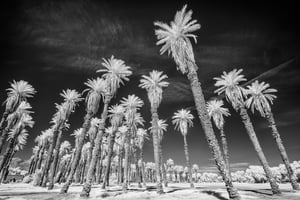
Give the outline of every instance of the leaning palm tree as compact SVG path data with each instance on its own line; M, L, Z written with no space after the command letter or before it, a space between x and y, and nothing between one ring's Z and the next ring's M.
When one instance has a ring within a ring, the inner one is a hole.
M29 114L32 112L28 110L32 109L31 108L30 104L26 101L25 100L20 102L15 110L7 116L6 120L7 122L7 124L0 137L0 154L4 145L4 141L7 139L8 133L18 122L23 115L25 113Z
M111 165L111 159L113 154L113 150L115 139L116 133L118 130L118 129L122 124L124 117L125 108L123 106L116 104L118 105L111 106L108 112L110 113L109 116L111 125L111 131L109 131L108 146L107 165L104 176L102 188L103 190L107 184L108 187L109 183L109 177Z
M106 88L106 82L105 80L100 78L90 80L90 78L85 84L89 88L84 91L88 93L85 100L86 104L86 113L82 127L82 129L78 138L78 143L76 148L74 157L72 161L71 169L65 184L64 185L61 189L60 193L65 193L67 192L72 181L81 156L81 151L84 144L84 140L88 130L89 130L90 124L92 118L98 111L100 102L104 92L105 92Z
M160 48L160 53L163 54L166 52L171 53L174 60L177 65L177 69L181 71L183 74L187 74L187 78L189 79L197 111L208 142L208 144L211 150L218 169L225 183L228 192L231 199L240 199L239 195L237 191L234 187L225 166L225 163L221 153L219 145L213 130L212 125L207 112L204 97L200 83L198 79L197 70L198 68L195 62L192 44L189 38L193 38L196 43L196 35L191 33L199 29L200 29L200 24L197 23L197 20L192 20L192 10L186 12L186 5L181 9L183 10L177 12L173 21L169 25L165 23L159 22L155 22L154 25L160 27L154 31L158 40L157 45L163 45L161 49Z
M255 81L249 86L247 86L246 94L250 96L249 97L246 101L245 103L248 108L251 108L251 110L254 114L254 110L257 110L260 114L260 115L268 120L269 126L270 127L272 131L272 135L276 143L282 159L286 167L289 178L292 186L294 190L300 190L298 182L297 184L297 179L290 164L288 156L277 128L270 104L273 104L273 100L277 98L275 94L272 94L278 91L277 90L269 87L271 86L268 83Z
M53 159L51 171L49 178L49 183L48 188L49 190L53 189L54 185L54 179L58 162L59 156L59 151L61 143L62 133L63 129L69 128L67 127L67 122L71 113L75 111L75 108L82 99L80 94L75 90L72 90L68 89L66 90L62 90L64 91L60 94L64 99L64 101L61 106L59 110L59 115L55 120L54 118L55 122L59 127L57 129L53 128L53 134L57 134L56 142L54 139L53 145L50 145L48 159L49 157L51 161L51 157L53 156ZM46 186L46 181L48 180L44 177L43 187L44 186ZM51 164L49 164L48 169L49 169ZM62 122L60 125L60 120L62 120ZM48 174L47 170L45 174ZM53 148L54 146L54 150L53 152ZM49 155L52 154L54 155Z
M75 111L75 108L79 101L81 101L81 96L76 90L72 90L68 89L65 91L64 89L63 92L59 95L64 98L64 102L60 105L56 105L57 112L54 115L52 121L53 125L52 127L53 137L53 141L50 145L48 152L45 166L44 166L40 184L41 184L42 187L46 187L46 184L48 180L48 175L51 165L52 167L51 172L49 178L49 184L48 188L49 190L53 189L54 185L54 178L58 161L59 149L61 144L62 130L68 126L67 123L69 117L71 113Z
M231 176L230 166L229 161L228 146L226 136L224 132L224 125L225 121L223 116L230 116L230 114L228 108L221 107L224 105L224 101L215 99L207 102L207 108L209 116L213 119L214 123L220 132L220 135L222 144L222 148L224 157L227 167L229 175Z
M34 124L34 121L33 121L31 116L27 113L23 113L22 115L16 124L11 131L11 132L9 135L9 141L6 150L5 154L4 154L0 164L0 175L4 169L5 165L7 165L11 156L13 153L18 140L17 140L20 135L26 127L28 127L32 128Z
M129 178L129 168L130 164L129 160L130 146L131 136L135 133L137 129L137 125L143 123L143 119L138 111L143 105L144 104L142 100L138 97L134 95L128 95L128 97L121 100L121 104L125 109L125 123L128 128L128 131L126 131L124 141L125 150L124 171L124 179L122 187L123 191L126 192L128 188Z
M219 88L214 92L220 95L220 94L224 94L227 100L240 115L251 141L258 156L260 162L263 167L267 177L270 183L273 194L280 194L280 191L275 179L271 171L268 163L255 132L253 125L249 116L246 109L244 99L245 94L245 90L239 83L247 79L240 73L243 71L242 69L238 70L234 69L228 73L224 72L220 77L213 78L216 80L215 86Z
M96 71L100 73L104 73L103 77L106 81L106 86L104 96L104 107L101 116L101 122L99 125L99 129L96 138L95 142L95 146L93 150L92 159L88 170L87 177L86 181L81 192L80 196L85 197L89 196L90 191L92 182L95 172L98 158L101 150L101 146L100 146L105 125L108 113L108 107L111 100L116 94L119 87L122 83L124 86L124 81L129 81L129 77L132 73L129 66L126 66L124 60L114 58L112 55L110 59L103 59L102 65L105 67Z
M90 164L92 157L92 153L95 143L96 133L97 135L99 125L101 121L99 118L95 117L93 119L92 117L90 128L88 132L87 133L89 140L90 144L89 153L88 159L89 158L88 162L88 166Z
M150 72L149 76L143 75L141 81L140 79L140 83L139 87L146 89L148 94L148 98L151 106L152 124L153 129L152 132L153 142L154 154L154 158L156 166L157 174L156 172L157 180L157 191L159 194L163 193L162 183L162 179L160 171L159 146L157 122L158 122L158 108L162 100L162 96L163 88L167 87L170 84L166 81L164 80L168 78L168 76L159 71L153 70L154 71Z
M8 176L9 168L10 164L14 156L18 151L22 150L25 145L27 141L28 133L26 129L22 129L20 133L17 137L16 139L16 143L12 152L9 158L8 157L8 161L4 167L1 174L0 175L0 183L2 183L5 179L6 181L7 174ZM13 131L9 133L8 140L14 139L13 138L13 132L15 131Z
M184 140L184 151L186 159L186 164L188 168L189 178L190 185L193 189L194 187L192 176L192 172L191 165L189 157L189 153L188 146L186 138L188 132L188 128L193 126L193 122L191 121L195 118L194 117L190 112L190 111L185 109L181 109L174 113L174 116L171 118L173 119L172 122L175 126L175 129L179 131L180 131L183 136Z
M0 123L0 136L4 135L2 131L4 127L4 121L5 123L7 116L16 110L16 109L22 101L27 101L27 98L31 98L36 92L34 88L27 82L22 80L18 81L13 80L12 84L11 82L10 84L11 88L8 88L7 91L7 98L4 103L5 105L5 110L2 116Z
M137 133L137 145L140 151L140 155L141 171L141 176L144 188L145 186L146 188L145 173L145 169L144 162L143 157L144 159L143 152L143 148L145 141L145 140L149 140L149 136L146 129L140 128L138 128Z

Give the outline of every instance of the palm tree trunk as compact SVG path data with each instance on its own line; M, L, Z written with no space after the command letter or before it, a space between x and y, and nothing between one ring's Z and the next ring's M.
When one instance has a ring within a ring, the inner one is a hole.
M122 186L122 188L123 192L127 192L129 180L129 162L130 146L130 140L128 132L127 132L125 136L125 145L124 147L125 151L124 168L124 180Z
M140 156L141 164L141 168L142 182L144 187L146 187L145 172L145 168L143 158L143 149L140 149Z
M157 125L158 119L157 106L153 105L155 106L151 107L152 121L153 130L152 135L153 139L154 157L156 173L157 183L157 193L159 194L163 194L164 192L162 186L162 180L160 166L159 144L158 131L158 123Z
M0 136L2 136L2 132L4 128L5 124L4 122L6 121L7 117L9 114L8 110L7 112L6 110L2 115L2 117L0 123Z
M300 190L299 185L297 182L297 179L291 167L287 153L284 146L278 130L272 112L267 112L267 114L266 116L270 127L272 131L272 135L275 141L276 141L277 147L280 153L282 159L286 167L288 176L290 180L292 187L295 190Z
M101 155L99 155L98 164L98 168L96 180L96 183L99 184L101 183L102 173L103 163L104 155L99 154Z
M49 181L48 190L49 190L53 189L54 185L54 179L56 172L57 166L59 159L59 152L61 144L62 136L62 131L60 130L58 134L57 141L56 139L55 149L53 157L53 163L51 167L51 172L49 177Z
M120 146L118 162L119 162L118 169L119 176L118 177L118 182L119 184L123 183L123 161L122 163L123 159L123 154L124 144L121 144Z
M190 161L189 156L188 143L187 145L186 135L183 135L184 141L184 151L186 160L186 164L188 168L188 172L189 180L191 188L194 188L194 182L193 184L192 174Z
M189 79L196 107L202 127L204 131L208 144L208 145L212 152L216 165L225 184L230 199L236 199L234 200L240 199L240 197L235 187L234 187L227 170L226 171L226 166L223 157L221 153L220 148L212 127L212 124L208 115L205 103L205 101L201 86L196 71L195 72L196 67L194 63L189 63L189 68L188 79Z
M58 136L59 134L59 130L63 122L62 120L60 123L56 124L53 128L53 138L52 143L51 143L47 153L46 163L45 163L42 174L40 182L40 186L45 187L48 180L48 178L50 167L52 163L53 157L53 152L56 145Z
M106 96L105 95L104 106L101 116L101 123L100 121L98 132L96 137L95 144L93 151L92 158L88 171L86 181L83 187L82 191L80 195L82 197L88 197L91 189L92 181L96 171L96 167L97 161L101 155L101 145L102 137L104 130L105 126L105 122L107 118L108 112L108 108L111 98L111 96Z
M240 106L240 115L244 124L251 141L258 156L260 162L263 167L266 174L266 176L270 184L273 194L279 194L281 193L274 177L271 171L268 163L261 147L258 139L255 132L249 116L246 109L242 106Z
M9 173L9 167L13 157L14 157L14 156L16 152L15 149L10 156L6 164L3 169L1 174L0 175L0 183L1 183L6 180L7 176Z
M80 184L83 184L84 180L85 170L86 172L85 168L86 169L87 160L85 159L84 158L83 165L80 178Z
M226 165L228 172L228 173L231 179L231 173L229 159L228 146L226 136L224 132L223 126L220 130L220 134L222 145L223 153Z
M43 146L41 151L37 162L37 167L36 165L37 169L41 169L43 159L45 151L45 148L47 147ZM35 173L36 169L35 167L34 171Z
M4 154L0 164L0 174L4 174L3 172L5 167L9 162L9 160L13 154L16 143L16 139L14 138L12 138L9 143L6 149L6 150L5 154ZM2 178L1 176L0 178Z
M166 171L163 160L163 154L162 145L162 141L163 140L159 141L159 149L160 161L161 171L163 182L165 187L168 187L168 183L166 175Z
M5 144L5 140L6 142L7 138L9 130L13 128L13 125L16 124L12 122L12 123L7 124L7 125L4 130L3 130L1 135L0 138L0 154L1 154L3 147Z
M65 184L64 185L61 189L60 193L67 193L67 192L72 181L77 167L79 163L81 155L82 148L84 144L84 142L85 136L90 126L90 122L93 115L92 113L88 113L85 115L84 122L82 127L82 131L78 139L78 145L76 151L75 149L75 154L72 162L71 169Z
M105 186L109 186L109 178L111 166L111 160L113 153L113 148L114 146L116 133L118 129L118 127L114 127L114 129L111 134L110 136L109 134L108 147L108 153L107 166L105 171L104 178L102 186L102 189L105 189Z

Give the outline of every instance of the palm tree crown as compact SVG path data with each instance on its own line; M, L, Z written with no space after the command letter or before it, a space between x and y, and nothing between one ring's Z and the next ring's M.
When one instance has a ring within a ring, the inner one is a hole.
M133 125L135 120L137 111L143 106L144 102L138 97L134 95L128 95L128 96L126 99L125 97L121 100L121 104L125 109L125 116L127 123Z
M99 103L102 96L103 98L106 93L107 89L107 82L103 79L98 77L95 79L88 79L87 83L86 81L85 84L85 85L89 87L88 89L84 90L84 92L87 91L88 93L86 97L86 104L87 104L86 108L87 112L93 113L93 114L97 113L97 112L99 108Z
M6 110L12 110L20 101L24 101L28 98L31 98L36 92L34 88L27 82L22 80L18 81L13 80L13 81L11 84L10 82L11 88L6 89L8 90L7 95L8 97L5 102L6 104Z
M114 56L110 56L112 57L108 59L103 59L102 65L106 68L97 70L97 72L104 73L103 76L107 81L108 85L108 91L110 95L115 95L115 94L117 90L120 86L120 84L124 84L123 80L128 81L129 81L128 75L129 76L133 73L130 71L130 67L125 65L125 63L123 60L114 58Z
M227 101L229 101L232 105L234 109L238 109L238 105L239 107L244 101L245 89L241 88L243 87L239 85L240 82L245 81L246 81L246 78L240 73L244 70L240 69L239 70L235 69L233 70L228 73L224 71L221 77L215 77L214 80L216 80L215 86L220 88L214 91L219 95L224 93Z
M112 125L112 126L117 127L121 125L119 124L121 124L124 117L125 109L122 105L115 104L117 105L115 105L111 106L108 111L110 113L109 115L110 121Z
M192 11L190 10L186 12L187 5L184 5L182 9L176 13L174 20L169 25L165 23L159 22L155 22L154 25L160 28L155 30L155 34L158 40L157 45L163 45L160 50L160 53L163 54L167 51L169 55L171 53L180 71L185 74L188 70L187 62L195 62L193 50L192 45L189 38L193 38L195 42L197 42L196 37L192 32L199 30L201 26L197 22L197 20L192 20Z
M181 109L174 113L174 116L172 118L172 123L175 124L175 129L180 131L184 136L185 134L186 136L188 127L192 127L193 126L193 122L191 121L195 118L194 117L190 112L190 111L185 109Z
M75 90L67 89L68 90L63 90L63 92L59 94L64 98L64 103L62 104L67 116L72 112L74 112L75 107L82 99L80 94Z
M222 116L230 116L230 114L228 108L221 107L225 104L224 103L222 100L213 99L215 100L208 101L206 105L207 106L207 110L210 117L210 118L212 117L214 122L216 126L219 130L224 127L224 117Z
M270 104L273 104L273 100L277 98L275 94L271 94L277 92L277 90L272 88L271 89L268 83L255 81L249 86L247 86L246 94L250 96L246 101L245 103L248 108L252 107L251 108L251 111L254 113L255 108L261 115L261 116L265 117L266 113L266 112L270 112L271 110Z
M141 82L139 86L140 87L146 89L148 93L148 97L152 107L154 106L152 105L157 105L157 106L161 103L162 97L162 89L163 87L167 87L170 84L166 81L163 80L169 77L168 76L159 71L153 70L154 71L150 72L150 76L143 75L141 80L139 81Z
M168 130L167 129L168 123L167 125L166 120L158 119L157 124L157 128L159 141L162 141L164 132ZM150 130L153 134L153 128L155 127L151 126L150 129ZM152 122L151 123L152 125Z
M149 136L146 129L142 128L138 128L137 131L137 139L136 137L138 147L141 149L142 149L144 144L145 140L149 140Z

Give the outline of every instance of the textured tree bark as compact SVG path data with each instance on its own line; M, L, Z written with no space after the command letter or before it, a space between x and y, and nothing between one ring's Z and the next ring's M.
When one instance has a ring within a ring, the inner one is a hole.
M140 168L138 164L139 159L138 158L138 148L136 147L134 147L134 159L136 170L136 182L138 183L138 187L141 188L142 188L142 180Z
M144 160L143 155L143 149L140 149L140 153L141 165L141 171L142 179L143 187L146 187L145 172Z
M90 165L88 169L87 177L81 193L80 196L83 197L88 197L91 189L92 181L96 171L96 167L97 161L101 155L101 143L104 130L105 126L105 122L108 114L108 108L111 98L110 96L106 96L105 98L104 107L101 116L101 123L100 121L98 132L96 136L95 145L93 150L92 159Z
M273 194L279 194L281 193L274 177L271 171L268 163L261 147L258 139L255 132L249 116L246 109L242 106L240 106L240 115L244 124L251 141L258 156L260 162L266 174L266 176L270 184Z
M225 133L224 134L224 130L222 127L220 130L220 134L222 145L223 152L226 165L228 172L228 173L231 179L231 173L229 160L228 145Z
M47 147L43 146L38 159L37 165L37 169L41 169L43 158L44 157L45 149ZM35 173L36 169L35 167L34 171Z
M186 159L186 164L188 168L188 173L190 185L191 188L194 188L194 185L192 177L191 165L189 157L189 153L188 146L186 138L186 135L183 135L184 139L184 151Z
M53 142L51 143L47 153L47 157L45 165L43 169L43 170L40 182L40 186L45 187L48 180L48 178L50 167L52 163L53 157L53 152L56 145L58 136L59 134L59 130L63 122L62 120L61 122L55 125L53 129Z
M287 173L293 189L296 190L300 190L299 185L297 182L297 178L294 173L292 168L291 167L287 153L284 146L278 130L272 112L267 112L267 114L266 116L270 127L272 131L272 135L275 141L276 141L277 147L280 153L282 159L284 163L287 170Z
M0 176L0 180L2 180L4 173L6 164L7 166L8 164L10 159L13 154L16 143L16 139L14 138L18 137L18 136L20 132L20 130L18 130L16 136L14 137L10 140L5 152L5 154L4 154L0 164L0 173L2 176L1 178Z
M4 128L5 124L5 122L9 114L8 110L7 112L6 110L2 115L2 117L0 123L0 136L2 136L2 132Z
M53 189L54 185L54 179L56 172L58 162L59 158L59 152L61 144L62 136L62 130L59 130L58 136L57 139L55 146L55 149L53 157L53 162L51 166L51 170L50 170L51 172L49 177L49 181L48 190L49 190Z
M128 132L127 131L125 138L125 151L124 168L124 180L122 186L122 190L123 192L127 192L129 179L129 161L130 145L130 140Z
M7 124L7 125L4 130L3 130L1 135L0 138L0 155L2 151L2 150L6 140L7 140L7 138L10 128L11 130L16 122L16 120L13 120L13 122Z
M153 141L154 157L156 174L157 182L157 192L158 194L162 194L164 193L162 185L162 180L160 166L160 162L159 147L158 128L158 118L157 107L159 107L155 105L151 107L152 121L152 133Z
M218 142L214 133L211 122L208 115L205 103L205 101L201 86L198 77L197 72L196 74L194 63L193 63L189 65L189 69L188 78L189 79L196 107L202 127L204 131L208 144L209 147L213 155L213 157L216 163L216 165L225 184L230 199L236 199L234 200L240 199L240 197L235 187L234 187L227 170L226 171L226 166L218 144Z
M116 133L118 129L118 127L114 127L114 130L113 130L111 135L109 135L108 146L107 164L107 166L105 171L104 178L102 186L102 189L105 189L106 186L109 186L109 178L111 166L111 160L113 153L113 148L114 146Z
M80 136L79 137L78 146L76 150L75 149L75 154L72 162L71 169L65 184L64 185L61 189L60 193L67 193L67 192L72 181L77 167L79 163L81 155L82 148L84 144L85 135L86 135L88 128L89 130L91 118L93 117L93 115L92 113L88 113L85 115L84 122L82 128L82 132Z
M159 141L159 147L160 163L162 176L163 182L165 187L168 187L168 183L166 175L166 171L163 160L163 154L162 145L162 141Z

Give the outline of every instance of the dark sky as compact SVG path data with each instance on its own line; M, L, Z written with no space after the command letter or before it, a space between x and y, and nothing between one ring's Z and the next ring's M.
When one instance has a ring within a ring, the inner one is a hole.
M176 164L184 164L183 141L181 134L173 130L170 117L177 109L193 106L193 100L187 79L178 72L172 59L159 54L159 47L155 46L156 39L154 35L153 21L157 20L168 22L173 19L174 13L186 3L194 12L193 17L198 20L202 27L197 33L199 41L194 47L196 61L199 67L198 74L207 99L213 96L213 77L219 76L224 70L229 71L235 68L243 68L245 76L250 79L269 69L293 57L297 58L295 62L277 74L265 80L273 87L279 90L273 109L283 140L291 160L299 160L300 144L300 105L300 89L299 49L298 12L296 4L286 1L280 3L261 1L220 3L213 1L200 4L196 1L147 1L147 3L122 1L48 1L14 1L10 4L1 5L1 55L0 102L4 101L6 97L5 89L9 86L8 81L23 79L31 83L38 92L30 102L33 107L36 124L31 130L27 146L17 156L26 159L30 157L34 138L49 126L49 122L54 112L54 103L63 101L58 95L63 89L72 88L81 92L85 88L83 84L88 78L97 77L96 70L101 67L99 61L112 55L125 61L134 71L131 81L119 90L115 103L123 96L134 93L145 101L142 113L146 121L145 126L149 128L150 110L149 103L145 91L136 87L142 74L147 74L153 69L162 70L168 74L170 85L164 92L164 98L159 111L160 118L167 119L169 124L168 131L165 135L163 147L165 159L173 158ZM243 168L251 164L259 164L256 155L238 115L231 110L232 117L226 119L225 129L229 143L230 159L235 169ZM198 119L196 117L194 128L190 129L188 139L192 163L198 163L204 170L213 169L214 164ZM264 119L257 115L251 115L256 131L266 155L271 165L279 165L280 158L270 132ZM71 129L64 133L64 138L74 143L74 139L69 136L71 132L81 126L84 113L83 102L70 119ZM146 143L145 148L145 161L153 161L152 143ZM4 112L2 106L0 112Z

